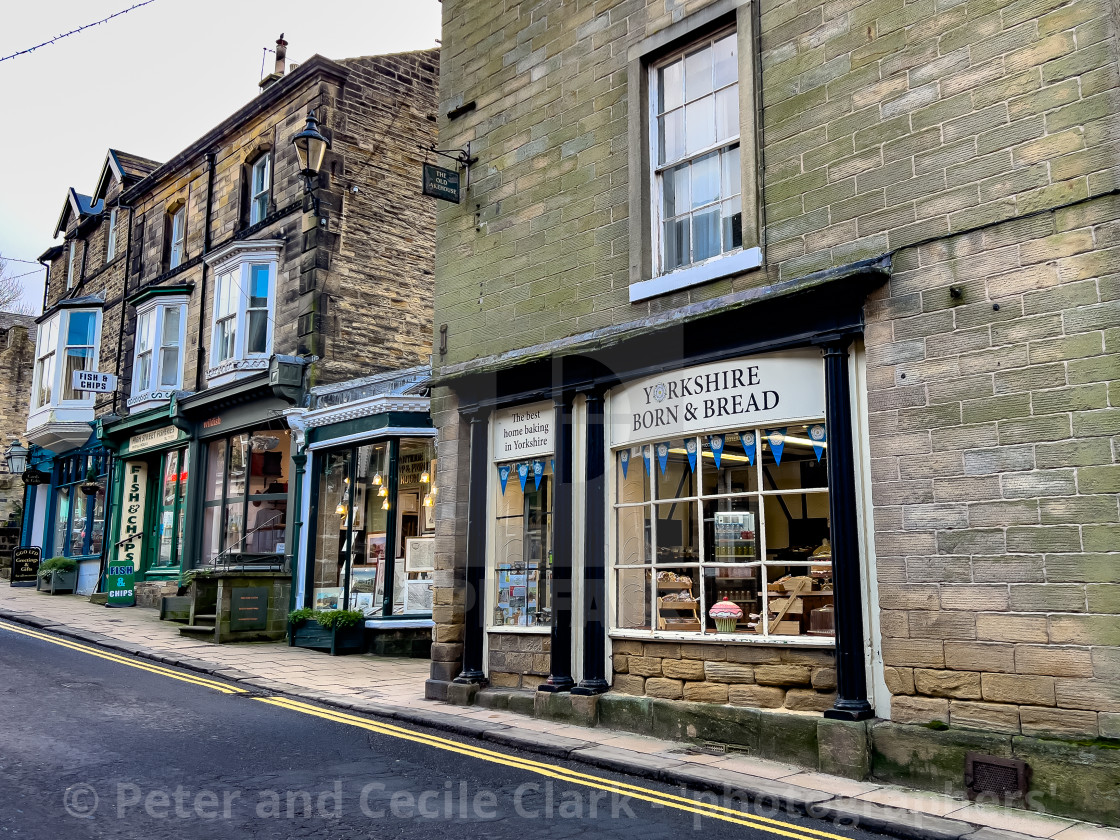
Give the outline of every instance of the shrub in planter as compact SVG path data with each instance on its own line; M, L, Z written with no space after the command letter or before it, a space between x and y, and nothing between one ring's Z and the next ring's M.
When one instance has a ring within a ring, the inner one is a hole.
M314 649L327 649L333 655L345 653L364 652L365 629L363 612L356 610L338 610L318 611L307 608L291 611L289 615L289 645Z
M59 591L76 591L78 562L71 558L60 556L55 556L41 563L38 572L38 583L37 588L41 591L49 591L52 595Z

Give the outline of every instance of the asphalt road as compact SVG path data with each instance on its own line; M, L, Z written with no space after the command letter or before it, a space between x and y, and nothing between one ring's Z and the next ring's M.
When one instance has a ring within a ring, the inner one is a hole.
M411 727L419 742L262 701L263 694L229 694L149 670L151 663L133 659L139 668L0 628L0 838L267 838L525 838L529 836L655 839L688 837L773 838L783 835L688 812L665 796L691 796L687 791L566 762ZM872 838L870 833L763 809L761 815L781 821L769 825L793 838ZM432 735L500 756L488 760L424 741ZM561 778L525 768L518 760L548 763ZM617 780L638 786L646 792L632 796L610 790ZM563 774L573 770L595 778L588 784L575 783ZM198 675L167 669L190 679Z

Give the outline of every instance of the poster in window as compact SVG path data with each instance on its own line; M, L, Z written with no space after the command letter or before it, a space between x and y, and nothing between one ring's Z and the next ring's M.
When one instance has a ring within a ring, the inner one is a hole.
M367 561L371 564L383 564L386 554L387 536L385 532L371 533L367 539Z

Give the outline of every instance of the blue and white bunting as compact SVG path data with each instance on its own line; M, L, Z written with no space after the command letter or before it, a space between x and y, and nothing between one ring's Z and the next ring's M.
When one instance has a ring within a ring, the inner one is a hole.
M785 444L787 428L775 429L767 430L766 434L766 438L774 457L776 466L780 464Z
M824 424L814 424L809 429L809 435L818 463L820 462L826 443L826 430Z
M667 466L667 455L668 457L669 444L667 442L657 444L657 456L662 475L666 474Z
M720 434L709 436L709 442L712 453L716 470L720 469L721 461L724 450L725 440L725 435Z
M755 460L757 443L755 431L740 432L740 441L749 463L753 465Z
M646 475L649 476L651 472L651 463L652 455L650 445L642 446L642 454Z
M522 492L524 493L530 466L526 463L521 463L517 465L517 470Z
M511 465L503 464L498 467L502 495L504 495L510 473L512 469Z
M532 468L534 480L534 489L539 489L540 484L544 471L544 461L536 460L532 462Z
M621 468L623 473L624 481L627 477L628 469L630 458L630 451L627 449L622 449L619 454Z
M695 472L696 468L697 452L696 438L688 438L685 442L685 446L691 470Z

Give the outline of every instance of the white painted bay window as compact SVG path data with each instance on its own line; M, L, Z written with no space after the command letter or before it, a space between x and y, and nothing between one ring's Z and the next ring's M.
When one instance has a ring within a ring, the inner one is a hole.
M93 393L74 389L72 380L74 372L97 370L100 333L100 310L61 310L41 323L37 335L32 407L32 413L42 409L63 405L76 406L93 405Z
M210 385L222 384L237 377L241 372L265 370L272 351L277 263L281 244L279 240L237 241L209 258L216 278L212 305L213 321L208 380Z
M128 402L130 409L151 402L168 401L174 392L182 387L182 369L185 335L187 299L181 295L152 301L138 310L132 382L132 396Z

